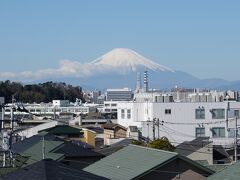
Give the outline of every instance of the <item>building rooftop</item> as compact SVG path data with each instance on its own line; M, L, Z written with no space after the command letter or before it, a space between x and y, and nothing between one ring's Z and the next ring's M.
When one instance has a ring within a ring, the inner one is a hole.
M63 164L59 162L54 161L50 159L45 159L25 167L17 170L1 177L0 178L0 179L9 180L15 180L13 179L22 180L52 180L50 179L59 180L70 180L87 179L98 180L103 179L107 179L102 177L86 172L82 170L77 170L71 169L66 165Z
M226 167L220 171L215 173L215 174L212 175L207 178L209 180L217 180L221 179L226 180L239 180L240 176L240 161L238 161L238 162L232 165Z
M82 135L83 133L82 134L81 129L76 128L66 125L57 125L57 126L43 130L44 131L45 131L52 134L57 135ZM40 132L42 132L41 130Z
M49 134L44 136L45 156L45 158L50 158L54 160L60 160L64 158L65 157L95 157L100 156L98 157L103 157L103 155L99 153L95 152L90 149L84 148L80 143L80 145L72 143L56 137L53 135ZM13 152L29 158L26 163L28 164L32 164L33 163L37 160L41 160L43 155L42 154L42 147L43 143L42 140L42 136L36 135L35 136L25 139L22 141L13 144L12 148Z
M210 144L212 142L210 142L208 137L200 137L202 138L197 138L191 141L186 141L182 143L177 146L176 147L176 152L184 156L187 156L193 153L206 146Z
M103 177L111 179L132 179L138 177L143 174L149 172L152 168L160 167L166 163L179 157L177 153L160 150L133 145L129 145L113 154L83 169L86 171ZM202 169L208 172L212 172L212 171L188 159L183 158L184 161L186 161L194 166Z
M105 123L107 124L103 124L102 127L105 129L115 130L118 126L119 127L126 130L128 129L126 128L125 127L118 124L112 123Z

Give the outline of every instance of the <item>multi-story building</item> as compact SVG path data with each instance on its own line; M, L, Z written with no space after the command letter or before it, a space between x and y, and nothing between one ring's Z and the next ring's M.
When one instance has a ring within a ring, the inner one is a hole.
M107 89L106 94L106 100L109 101L129 101L133 99L133 94L131 90L132 89L124 88L122 89Z
M209 137L213 140L213 144L228 145L234 145L235 125L235 117L239 117L240 102L233 101L213 102L161 102L163 103L155 102L148 102L118 102L118 123L126 127L133 126L137 126L142 132L143 136L153 139L153 132L155 132L155 137L161 136L159 137L165 136L169 138L171 142L182 143L180 142L193 140L197 137ZM239 121L237 125L240 125Z

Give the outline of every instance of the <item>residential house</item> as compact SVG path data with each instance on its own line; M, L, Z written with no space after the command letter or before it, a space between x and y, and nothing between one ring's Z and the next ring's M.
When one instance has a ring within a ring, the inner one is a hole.
M222 146L218 145L213 145L211 141L210 142L209 137L199 137L191 141L186 141L176 146L176 152L191 159L199 162L203 162L206 165L210 166L214 164L228 164L232 161L231 160L228 154L224 148Z
M122 139L120 138L126 138L127 128L124 127L118 124L111 123L107 123L102 126L104 129L104 145L109 145L118 141Z
M193 160L203 161L203 160L207 161L208 164L212 165L213 163L213 147L212 142L209 141L209 138L204 137L200 138L202 137L198 138L197 138L191 141L186 141L176 146L176 152L183 156L185 156Z
M127 137L130 138L137 140L139 140L140 136L139 138L139 134L140 134L138 129L137 126L129 126L127 129Z
M43 136L41 135L36 135L30 138L28 138L13 144L12 146L12 150L15 154L19 154L24 157L28 157L28 158L25 164L32 164L43 159L50 158L57 161L61 161L75 168L80 169L90 164L99 160L105 156L101 154L93 151L91 149L85 148L85 144L74 143L70 141L64 141L64 139L62 139L51 134L47 134Z
M82 170L77 170L77 171L62 163L49 159L44 159L35 163L19 169L13 172L12 172L0 177L0 179L5 180L33 180L53 180L51 179L58 180L77 180L81 179L102 180L107 179L102 177L86 172Z
M91 130L86 128L82 128L81 132L83 132L83 138L81 138L81 141L86 143L92 147L95 148L96 146L95 138L96 136L96 132L95 132Z
M104 177L110 179L117 179L121 180L128 179L147 179L145 180L154 179L191 179L198 180L204 179L215 172L193 161L188 158L182 156L177 153L160 150L133 145L129 145L113 154L104 158L101 160L83 169L83 170L96 175Z
M66 125L57 125L57 126L50 128L40 131L38 132L47 132L51 134L63 137L66 140L72 140L81 141L81 138L83 138L83 132L81 132L81 129L73 127Z

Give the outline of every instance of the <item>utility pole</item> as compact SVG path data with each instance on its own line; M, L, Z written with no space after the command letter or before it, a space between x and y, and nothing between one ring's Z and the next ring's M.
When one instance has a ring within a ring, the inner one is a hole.
M155 140L155 126L156 118L153 118L153 121L152 126L153 124L152 128L153 136L153 140Z
M159 131L161 130L159 130L160 126L159 122L159 118L157 118L157 122L158 132L158 140L160 137Z
M10 131L10 136L9 149L10 163L13 167L13 161L12 146L13 139L14 125L14 113L13 111L14 107L14 103L13 105L14 101L14 98L12 98L11 114Z
M238 132L237 125L237 121L238 119L236 115L235 120L235 159L234 159L236 164L237 161L237 136Z
M1 129L5 128L4 127L4 112L5 114L4 103L2 106L2 115L1 119L2 117L1 124Z
M42 159L45 159L45 143L44 134L42 137Z

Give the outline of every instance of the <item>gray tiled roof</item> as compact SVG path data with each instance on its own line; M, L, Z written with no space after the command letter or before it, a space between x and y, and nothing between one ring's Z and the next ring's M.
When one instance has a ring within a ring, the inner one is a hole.
M82 170L78 170L70 169L68 166L58 162L49 159L45 159L33 164L17 170L8 174L4 176L0 177L0 179L9 180L60 180L71 180L86 179L99 180L103 179L107 179L102 177L86 172Z
M184 156L187 156L193 153L206 146L210 144L212 142L210 142L208 137L204 137L200 138L197 138L191 141L186 141L182 143L177 146L176 145L176 149L175 151L180 154Z

